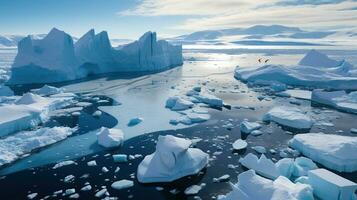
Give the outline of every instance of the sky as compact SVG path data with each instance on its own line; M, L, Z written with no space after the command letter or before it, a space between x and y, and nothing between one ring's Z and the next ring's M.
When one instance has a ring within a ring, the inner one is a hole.
M247 27L259 24L267 25L276 24L299 27L310 30L357 29L357 0L0 0L0 34L16 34L25 35L30 34L47 33L53 26L74 36L79 37L93 27L97 32L107 30L111 38L122 38L135 39L147 31L156 31L160 37L170 37L189 33L200 30L211 30L240 27Z

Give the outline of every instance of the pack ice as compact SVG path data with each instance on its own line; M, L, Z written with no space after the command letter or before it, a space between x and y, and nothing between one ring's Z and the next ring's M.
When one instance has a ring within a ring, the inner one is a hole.
M248 170L238 175L238 183L234 184L231 192L226 195L222 195L217 198L220 200L233 200L237 199L244 200L280 200L284 199L297 200L313 200L313 194L311 186L306 184L296 183L292 183L287 177L280 176L274 181L264 178L256 174L254 170Z
M95 34L94 30L91 30L84 35L74 44L72 37L66 33L54 28L42 39L34 39L29 36L21 40L18 44L18 52L11 70L11 76L8 84L46 83L72 80L85 77L89 75L113 72L153 72L168 69L182 64L182 47L179 45L172 45L163 40L156 40L156 32L148 32L132 43L115 48L111 46L108 35L105 31Z
M318 133L309 133L305 134L299 134L294 136L289 142L289 146L296 149L306 156L330 169L332 169L341 172L353 172L357 170L357 137L346 136L330 134Z
M306 114L298 108L297 107L277 106L278 107L274 107L263 116L263 121L273 121L281 125L293 128L300 129L309 129L313 126L313 121L310 117L310 116Z
M208 162L208 155L199 149L195 148L190 148L191 144L192 144L191 140L187 140L182 138L175 137L171 135L165 136L159 136L155 152L145 157L138 167L137 174L138 181L143 183L158 182L170 182L185 176L196 174L206 166Z
M357 69L346 61L337 61L329 58L325 55L315 50L311 50L303 57L299 64L295 66L273 65L267 65L257 68L245 68L237 67L235 71L235 78L245 81L255 83L255 84L270 85L276 83L282 83L287 85L317 88L323 88L344 90L346 89L353 90L357 90Z

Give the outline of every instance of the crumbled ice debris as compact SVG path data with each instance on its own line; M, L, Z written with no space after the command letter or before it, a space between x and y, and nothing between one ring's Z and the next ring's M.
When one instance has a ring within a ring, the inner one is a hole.
M88 164L86 165L91 166L97 166L97 164L95 160L93 160L86 163Z
M99 144L104 147L108 148L113 147L121 146L124 139L124 133L119 129L110 129L103 127L100 129L99 129L97 134L98 144Z
M295 159L294 164L294 170L292 175L296 177L305 176L307 176L308 172L309 171L318 168L316 164L310 159L305 157L299 157Z
M39 194L37 193L30 193L32 194L28 194L27 197L29 199L33 199Z
M357 92L352 92L348 94L344 91L326 91L318 89L316 89L312 91L311 101L321 104L333 107L339 110L340 110L353 113L357 113Z
M202 186L200 185L193 185L185 189L184 193L187 195L194 195L198 194L198 193L202 188Z
M254 170L248 170L238 175L238 182L233 187L233 191L225 195L219 196L218 200L231 200L235 199L252 200L257 200L255 199L264 200L280 200L284 199L305 200L312 200L314 199L311 186L304 184L299 183L295 184L285 177L280 176L274 181L267 179L255 174Z
M143 118L134 118L132 119L128 122L127 126L129 126L129 127L137 125L143 121Z
M72 182L75 178L75 176L73 175L69 175L65 177L63 181L66 183Z
M95 117L100 117L102 115L102 111L98 110L96 111L91 115Z
M248 145L248 144L245 140L239 139L235 141L232 145L234 150L240 150L245 149Z
M241 121L240 128L241 132L248 134L255 130L260 129L261 127L261 125L259 123L255 122L250 122L246 120L245 119L242 123Z
M308 183L312 186L314 194L320 199L355 199L356 197L357 184L338 175L325 169L318 169L312 170L308 172Z
M213 178L213 182L216 182L214 183L219 182L225 182L229 180L230 179L230 175L226 174L225 175L221 175L223 176L217 178Z
M165 107L170 109L174 111L180 111L189 109L193 107L194 105L195 104L178 96L173 96L175 97L171 97L166 101L166 105Z
M111 187L114 189L119 190L129 188L134 186L134 182L129 180L124 179L122 180L117 181L113 183L112 183Z
M82 186L81 191L88 191L92 189L92 186L91 185L87 185L83 187Z
M65 139L73 133L77 128L61 127L55 127L51 128L45 127L46 128L41 128L37 130L31 131L23 131L4 138L0 140L0 151L2 156L0 158L0 166L14 161L18 159L22 156L26 154L30 153L34 150L39 148L44 147Z
M165 136L159 136L158 141L156 145L156 151L152 154L145 157L138 167L137 174L138 181L143 183L156 182L170 182L185 176L195 174L204 168L208 163L208 155L199 149L195 148L190 148L192 141L181 138L175 137L171 135Z
M63 88L59 88L47 85L44 85L44 86L38 89L35 89L31 90L31 91L39 95L43 96L47 96L57 94L64 92L64 89Z
M73 165L71 164L77 165L77 163L76 162L71 160L66 160L68 161L63 161L56 164L52 169L55 169L60 168L64 166Z
M266 152L266 148L262 146L255 146L251 147L252 149L261 154L265 154Z
M298 108L294 107L280 106L279 107L275 107L273 108L267 113L263 116L263 121L273 121L284 126L285 126L298 129L309 129L312 127L313 123L312 119Z
M308 133L306 134L299 134L294 136L289 142L289 146L298 150L304 155L321 164L328 168L341 172L353 172L357 170L357 154L354 152L357 152L357 137L346 136L329 134L319 133Z
M239 161L243 166L249 169L253 169L254 170L259 174L263 176L274 180L275 179L279 176L279 172L277 168L274 163L263 154L261 156L258 160L258 158L257 156L251 153L249 153L244 157L240 158Z
M126 154L116 154L112 155L114 162L120 162L118 163L123 162L127 162L128 161L127 156Z
M110 172L109 171L104 165L101 170L102 170L103 174L104 173Z
M107 189L105 188L102 189L97 192L96 191L95 197L101 198L102 197L107 193Z

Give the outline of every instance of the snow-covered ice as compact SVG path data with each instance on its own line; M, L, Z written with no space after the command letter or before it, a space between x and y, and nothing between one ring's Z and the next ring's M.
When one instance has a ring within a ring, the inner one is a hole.
M237 199L244 200L280 200L284 199L299 200L314 200L312 189L310 185L298 183L294 184L288 179L286 177L280 176L274 181L264 178L256 174L254 170L249 170L238 175L238 183L234 184L231 192L226 195L219 196L218 200L233 200Z
M316 89L312 91L311 101L321 104L333 107L340 110L357 114L357 92L352 92L348 94L343 90L337 91L325 91L320 89Z
M293 128L300 129L309 129L313 126L313 121L307 113L306 115L303 111L296 107L289 106L278 106L273 108L263 116L263 121L273 121L281 125Z
M190 148L192 141L168 135L166 136L159 136L155 152L145 157L138 167L137 174L138 181L143 183L158 182L170 182L185 176L195 174L201 170L207 165L208 161L208 155L199 149L195 148Z
M274 163L271 159L266 158L266 157L263 153L259 159L258 158L257 156L251 153L250 153L246 155L246 156L239 159L239 163L243 165L245 167L249 169L252 169L259 174L270 179L274 180L280 175L278 170Z
M299 151L306 156L330 169L332 169L341 172L353 172L357 170L357 154L354 152L357 152L357 137L346 136L329 134L319 133L307 133L305 134L300 134L296 135L289 141L289 145Z
M101 127L103 128L99 129L97 134L98 140L98 144L99 144L104 147L108 148L115 147L122 145L124 138L124 133L119 129L109 129L105 127Z

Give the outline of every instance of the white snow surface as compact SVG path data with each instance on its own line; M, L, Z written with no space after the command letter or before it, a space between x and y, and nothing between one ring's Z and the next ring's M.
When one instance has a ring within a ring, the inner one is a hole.
M332 169L341 172L353 172L357 170L357 154L354 152L357 152L357 137L337 135L332 134L316 133L308 133L304 134L299 134L294 136L289 142L289 146L290 146L299 151L306 156L330 169Z
M0 166L10 163L18 159L23 155L29 153L34 150L57 142L62 140L66 138L73 133L76 129L71 128L67 127L57 127L49 128L41 128L37 130L33 131L23 131L1 139L0 142L0 155L1 153L0 162Z
M217 199L222 200L234 200L238 199L243 200L280 200L284 199L295 200L314 200L311 186L304 184L298 183L294 184L287 177L280 176L274 181L264 178L256 174L254 170L248 170L238 175L238 183L233 185L233 191L224 196L225 195L221 196Z
M313 126L313 121L307 113L306 115L303 111L296 107L289 106L276 106L278 107L274 107L263 116L263 121L273 121L281 125L293 128L300 129L309 129Z
M170 182L178 179L182 177L198 173L201 170L208 164L208 155L199 149L195 148L190 148L191 144L192 144L191 140L187 140L182 138L175 137L171 135L165 136L159 136L155 152L145 157L138 167L137 174L138 181L143 183L160 182Z

